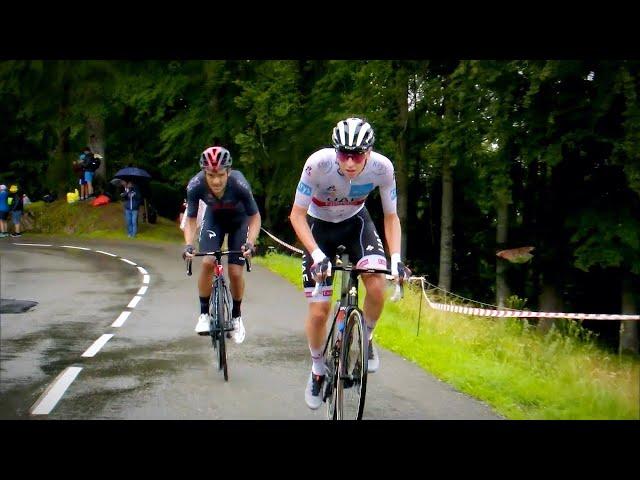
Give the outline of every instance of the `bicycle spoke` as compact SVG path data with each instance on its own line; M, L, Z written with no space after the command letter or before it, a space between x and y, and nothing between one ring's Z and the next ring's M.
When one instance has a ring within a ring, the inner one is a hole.
M337 418L336 399L337 401L336 390L337 374L339 351L339 343L335 343L339 335L337 326L334 322L333 328L329 333L327 340L327 344L325 348L325 364L327 371L327 375L323 389L323 399L326 403L326 415L328 420L334 420ZM334 314L334 318L336 314L338 306L335 307Z
M342 340L342 349L339 368L339 377L337 382L338 410L338 419L352 420L361 419L364 406L367 373L366 364L366 346L361 313L357 310L352 310L348 318Z

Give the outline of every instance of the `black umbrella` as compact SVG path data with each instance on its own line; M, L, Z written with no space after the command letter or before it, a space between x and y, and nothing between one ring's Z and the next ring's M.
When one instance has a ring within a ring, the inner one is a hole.
M125 167L117 172L114 176L115 179L119 179L127 181L137 182L150 180L151 176L149 173L142 169L135 167Z
M116 173L111 181L113 183L118 180L129 181L142 186L144 201L144 211L143 218L145 223L148 223L148 216L147 195L145 192L147 186L148 186L147 182L151 179L151 175L143 169L135 167L124 167Z

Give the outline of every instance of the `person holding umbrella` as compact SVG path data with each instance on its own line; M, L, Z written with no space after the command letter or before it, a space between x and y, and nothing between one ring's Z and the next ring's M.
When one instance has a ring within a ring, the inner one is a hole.
M148 180L152 177L145 170L135 167L127 167L118 171L111 182L113 184L120 182L124 188L124 192L120 194L124 201L124 208L125 222L127 233L129 238L134 238L137 233L137 224L138 212L142 199L142 194L138 184Z
M127 232L129 238L134 238L137 233L137 224L138 212L142 197L139 187L134 183L130 181L126 181L124 187L124 192L120 194L124 201L124 213Z
M237 170L231 170L232 160L230 152L221 146L213 146L204 150L200 157L199 164L201 171L191 179L187 187L187 206L184 233L185 244L182 259L192 258L195 250L193 245L197 231L197 218L200 199L207 205L199 238L199 249L205 251L213 251L221 248L225 235L228 235L228 250L243 250L243 257L229 256L228 261L230 288L233 302L232 317L234 328L232 335L235 343L243 343L246 333L241 314L241 306L244 290L243 268L246 258L250 258L261 227L261 217L249 184L241 172ZM195 330L199 335L209 335L209 320L208 309L215 264L214 257L203 257L202 268L198 283L200 313Z

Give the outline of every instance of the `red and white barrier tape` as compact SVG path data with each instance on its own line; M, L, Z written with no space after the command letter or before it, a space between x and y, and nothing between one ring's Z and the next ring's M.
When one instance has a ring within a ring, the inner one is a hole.
M496 317L545 318L562 318L586 320L640 320L640 315L602 314L569 313L555 312L544 312L513 310L503 310L469 307L458 305L450 305L431 301L426 293L424 285L425 281L423 277L412 277L411 280L421 280L422 292L429 306L437 310L446 311L470 315Z
M302 255L303 251L291 245L290 245L283 241L279 239L262 227L260 228L275 241L280 244L293 251Z
M586 320L640 320L640 315L602 314L568 313L556 312L544 312L513 310L505 310L469 307L458 305L449 305L431 301L426 293L424 285L425 281L424 277L411 277L412 282L420 279L423 295L430 307L439 310L470 315L507 318L515 317L524 318L562 318ZM303 251L279 239L262 227L260 228L276 242L297 253L303 254ZM387 279L394 278L387 276Z

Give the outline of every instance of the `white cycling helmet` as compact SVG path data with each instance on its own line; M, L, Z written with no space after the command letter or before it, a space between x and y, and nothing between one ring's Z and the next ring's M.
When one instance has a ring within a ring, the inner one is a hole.
M350 152L362 153L373 147L375 140L373 129L369 123L359 118L352 117L338 122L336 126L333 130L332 141L334 147L339 150Z

